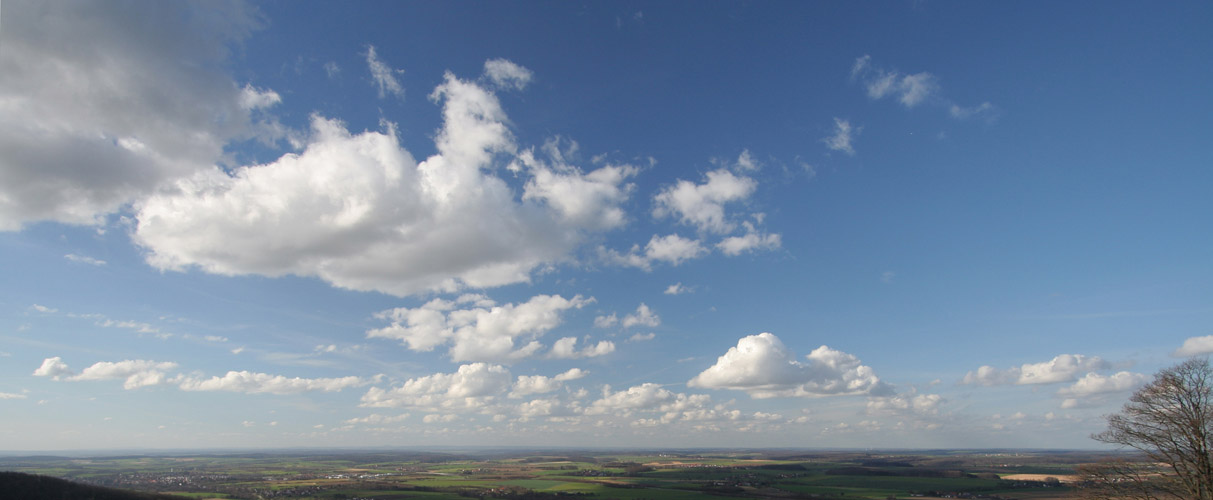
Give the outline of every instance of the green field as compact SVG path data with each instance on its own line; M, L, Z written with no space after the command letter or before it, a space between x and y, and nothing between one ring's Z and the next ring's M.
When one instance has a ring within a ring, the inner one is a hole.
M1102 458L1091 454L1037 453L1002 454L953 452L906 454L843 452L805 452L729 451L709 453L612 453L581 451L562 456L497 453L481 456L419 452L358 452L311 454L270 453L74 457L0 457L0 470L49 475L103 486L177 494L187 498L276 498L310 500L362 499L553 498L684 499L700 498L883 499L930 495L966 494L981 498L1067 498L1077 494L1072 488L997 479L1001 475L1023 473L1071 476L1076 465Z

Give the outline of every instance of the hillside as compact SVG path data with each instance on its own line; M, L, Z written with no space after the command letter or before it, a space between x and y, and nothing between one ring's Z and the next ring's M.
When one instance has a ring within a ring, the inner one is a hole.
M3 498L30 500L186 500L185 497L171 495L129 491L77 483L54 477L14 472L0 471L0 491Z

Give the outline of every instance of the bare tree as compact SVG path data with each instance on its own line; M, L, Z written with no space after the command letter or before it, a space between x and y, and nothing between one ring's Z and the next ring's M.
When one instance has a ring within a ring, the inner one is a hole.
M1095 440L1137 450L1144 454L1146 461L1113 461L1084 467L1082 471L1093 495L1104 498L1133 498L1147 500L1179 499L1186 500L1213 500L1213 416L1213 370L1208 359L1193 359L1160 371L1152 382L1135 392L1119 413L1107 416L1108 429L1091 437Z

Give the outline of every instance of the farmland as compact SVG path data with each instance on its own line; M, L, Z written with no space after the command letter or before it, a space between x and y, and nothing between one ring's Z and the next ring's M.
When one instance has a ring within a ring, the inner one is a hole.
M609 498L632 499L747 498L823 499L970 498L1041 500L1076 497L1072 480L1076 465L1101 459L1098 454L1075 452L974 452L954 451L908 452L694 450L674 452L542 451L501 450L454 452L368 451L327 451L317 452L154 454L111 456L46 456L0 457L0 470L47 475L96 485L149 492L170 493L196 499L304 499Z

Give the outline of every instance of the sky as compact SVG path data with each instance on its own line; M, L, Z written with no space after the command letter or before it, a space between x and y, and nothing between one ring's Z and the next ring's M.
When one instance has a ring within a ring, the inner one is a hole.
M0 451L394 446L929 448L1094 448L1090 435L1159 369L1213 352L1213 65L1213 4L1206 2L292 2L7 1L0 16Z

